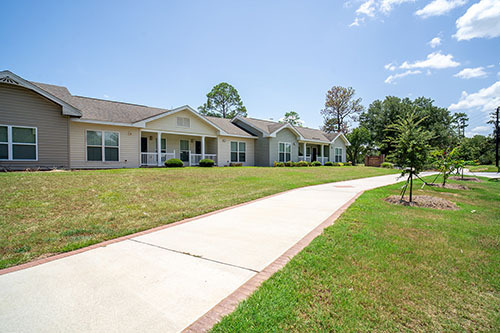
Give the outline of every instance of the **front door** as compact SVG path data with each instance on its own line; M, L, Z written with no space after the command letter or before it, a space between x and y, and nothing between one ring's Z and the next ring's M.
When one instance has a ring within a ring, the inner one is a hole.
M189 162L189 141L187 140L180 140L180 157L181 161L185 162Z
M312 150L312 157L311 161L316 161L317 159L317 148L313 147Z
M146 137L141 137L141 152L147 152L148 150L148 140L147 142L148 138Z
M201 141L195 141L195 154L199 154L203 153L201 151Z

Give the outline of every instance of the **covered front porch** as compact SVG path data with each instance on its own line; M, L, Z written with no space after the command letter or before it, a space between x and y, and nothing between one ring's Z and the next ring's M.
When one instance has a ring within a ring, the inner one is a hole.
M165 161L173 158L177 158L184 162L184 166L198 166L201 159L209 159L213 160L217 163L217 137L199 136L191 134L177 134L166 132L145 130L141 131L140 142L141 151L140 154L141 166L164 166Z
M298 143L299 147L298 156L299 161L303 161L310 162L318 161L323 164L330 161L330 144L320 144L314 143L300 142Z

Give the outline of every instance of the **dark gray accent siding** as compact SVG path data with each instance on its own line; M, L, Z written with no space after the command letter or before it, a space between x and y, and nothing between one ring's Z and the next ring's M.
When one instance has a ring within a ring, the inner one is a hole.
M254 145L255 153L254 152L255 160L255 166L270 166L272 162L270 162L269 138L264 138L262 133L251 127L245 124L240 121L236 121L235 124L239 127L248 132L258 137L255 141L255 147Z

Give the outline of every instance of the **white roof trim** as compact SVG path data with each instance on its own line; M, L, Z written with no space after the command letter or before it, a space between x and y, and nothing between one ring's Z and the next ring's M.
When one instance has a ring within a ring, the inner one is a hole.
M164 117L169 116L178 112L185 110L189 111L199 118L219 131L221 135L223 135L227 134L226 132L210 121L201 115L188 105L184 105L157 115L142 120L134 123L133 124L138 126L141 127L145 127L147 122L153 121Z
M127 127L142 128L140 127L130 123L123 123L108 121L104 121L88 119L74 118L72 118L71 121L76 122L87 123L96 124L107 125L118 126Z
M332 145L340 136L342 138L346 146L350 146L351 145L349 141L345 136L343 133L341 133L331 141Z
M299 131L295 129L296 128L288 123L286 124L284 124L284 125L268 135L270 137L276 137L276 134L282 130L285 129L289 129L296 133L298 136L300 141L301 140L305 140L305 139Z
M64 115L80 117L82 116L82 113L76 108L44 90L28 81L9 71L5 70L0 72L0 83L4 83L23 87L31 90L61 106L62 106L62 114Z

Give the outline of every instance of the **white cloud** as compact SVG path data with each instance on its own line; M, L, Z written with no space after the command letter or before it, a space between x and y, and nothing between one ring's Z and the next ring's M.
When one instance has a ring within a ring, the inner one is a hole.
M358 26L360 26L360 23L364 23L364 18L360 18L356 17L354 21L349 25L349 27Z
M491 127L489 126L478 126L474 128L470 131L474 133L489 131L491 130Z
M464 79L479 78L486 77L487 73L484 71L484 67L478 67L474 68L465 68L453 76L458 77Z
M492 64L490 65L488 65L487 68L492 68L496 65Z
M439 51L428 55L426 60L417 61L413 63L409 63L406 61L399 67L403 69L422 68L444 69L445 68L456 67L460 65L460 63L453 60L452 54L444 55Z
M449 12L455 8L462 6L468 1L466 0L434 0L429 3L423 8L419 10L417 10L415 14L423 18L427 18L433 16L438 16L443 15Z
M473 5L467 10L465 14L456 21L457 33L453 36L458 40L469 40L475 38L492 38L500 36L500 1L496 0L481 0L481 1Z
M422 72L418 70L411 71L413 70L408 70L405 72L396 74L388 76L384 82L388 84L392 83L397 79L408 76L409 75L414 75L419 74Z
M380 11L387 14L387 13L391 12L393 8L395 5L399 5L408 2L413 2L416 0L382 0L380 3Z
M360 6L356 11L356 14L360 15L361 14L368 15L366 16L373 17L375 14L375 0L368 0L363 3Z
M440 45L441 45L441 39L438 37L434 37L429 43L429 46L430 44L431 48L434 48Z
M393 63L388 63L390 64L386 64L384 67L386 70L393 71L397 68L396 67Z
M450 111L469 109L477 109L488 112L493 110L497 108L500 104L500 80L488 87L480 89L478 92L469 94L464 91L461 96L458 102L450 105L449 108Z

